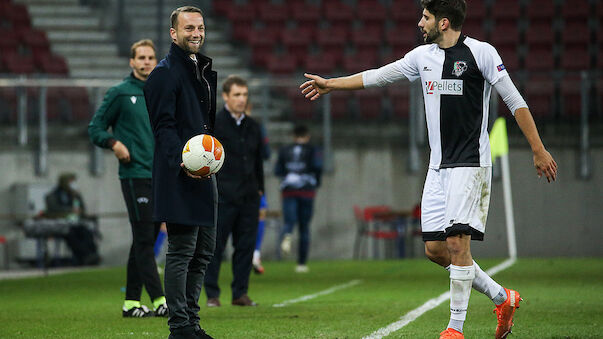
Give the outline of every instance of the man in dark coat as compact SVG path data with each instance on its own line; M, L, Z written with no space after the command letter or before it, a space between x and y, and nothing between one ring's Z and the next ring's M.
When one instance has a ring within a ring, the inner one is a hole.
M198 301L205 271L213 255L215 244L215 228L217 213L217 188L214 176L204 178L194 175L185 169L182 163L181 154L184 144L192 137L199 134L212 134L215 117L216 87L217 74L211 70L212 60L198 52L205 39L205 27L202 11L196 7L186 6L172 11L170 34L173 40L169 53L158 65L150 75L145 85L144 92L155 142L152 182L154 197L154 221L166 221L168 233L168 248L165 271L165 291L169 312L170 338L211 338L199 326Z
M219 212L216 242L216 250L205 277L205 287L209 306L220 306L218 280L223 251L231 233L234 250L232 261L233 279L231 284L233 305L242 306L257 306L248 296L247 293L258 224L260 198L264 190L263 162L262 153L263 141L260 124L245 114L248 98L248 86L245 80L237 76L230 76L224 81L222 95L226 106L216 115L215 135L222 144L227 155L223 167L217 175L219 196Z

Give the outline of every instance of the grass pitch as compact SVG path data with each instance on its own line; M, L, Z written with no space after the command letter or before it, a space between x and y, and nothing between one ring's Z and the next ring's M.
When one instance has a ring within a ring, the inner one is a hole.
M295 274L293 262L267 262L265 275L251 277L249 296L261 305L255 309L230 306L230 267L226 262L222 269L222 307L210 309L204 306L206 298L202 292L200 313L203 327L215 338L360 338L392 323L408 312L448 290L447 272L424 259L391 261L332 261L310 262L311 273ZM125 267L93 270L41 278L0 281L0 338L168 338L166 318L122 319L121 314L125 281ZM576 338L603 338L603 259L521 259L513 266L493 277L504 286L518 290L525 300L516 314L514 332L509 338ZM492 302L480 293L472 291L465 331L465 338L492 338L496 324ZM387 338L437 338L449 321L448 301L392 334ZM357 284L283 307L276 307L272 305L314 294L359 279ZM496 265L502 260L479 260L483 269ZM149 306L148 296L143 292L142 302Z

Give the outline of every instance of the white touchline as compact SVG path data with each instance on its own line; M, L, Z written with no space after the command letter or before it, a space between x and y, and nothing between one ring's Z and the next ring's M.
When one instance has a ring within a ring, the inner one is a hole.
M361 280L353 280L343 284L334 286L330 288L313 294L307 295L294 299L288 300L278 304L274 304L273 307L283 307L291 304L305 301L324 295L332 293L338 290L344 289L361 283Z
M404 315L397 321L370 334L362 339L380 339L402 328L418 318L423 314L435 308L450 298L450 292L448 291L435 298L429 300L419 307L411 311ZM510 258L500 264L486 270L486 273L491 276L513 265L517 259L513 258Z

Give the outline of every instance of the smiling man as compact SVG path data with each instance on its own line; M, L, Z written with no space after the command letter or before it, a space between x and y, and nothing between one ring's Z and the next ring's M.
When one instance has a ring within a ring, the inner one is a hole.
M472 287L488 296L495 304L498 324L495 337L504 338L510 333L514 314L521 298L516 291L504 288L489 277L473 260L470 249L470 240L483 240L490 197L491 171L491 157L487 131L488 123L488 105L492 87L501 95L531 146L534 165L539 176L545 175L549 182L556 179L558 165L543 145L528 107L511 80L496 49L489 44L461 34L466 12L466 2L462 0L422 0L423 13L418 25L426 44L413 49L402 58L378 69L368 70L351 76L328 79L306 73L309 80L300 86L306 97L313 100L333 90L355 90L386 85L402 79L421 80L422 84L431 155L422 198L422 231L426 254L430 260L446 268L450 273L450 320L446 329L440 333L440 338L463 338L463 328Z
M132 243L127 264L126 294L121 316L137 318L152 316L168 316L166 301L157 271L153 248L161 224L152 222L152 206L151 175L154 142L143 92L144 83L157 63L154 44L151 40L141 40L131 46L130 66L133 72L124 81L108 90L102 103L90 122L88 129L91 140L97 146L111 149L119 161L119 177L130 220L132 236ZM154 306L154 313L140 302L143 284ZM112 134L107 131L111 126Z
M173 42L169 52L150 75L145 86L144 91L155 141L152 185L155 199L153 220L167 222L168 240L165 271L165 286L169 317L170 339L211 338L200 326L198 302L205 272L214 252L217 210L217 190L215 177L205 178L194 175L183 167L181 154L183 146L191 137L201 134L213 134L216 106L217 73L212 70L212 60L199 52L205 37L205 27L203 15L199 8L187 6L172 11L170 34Z

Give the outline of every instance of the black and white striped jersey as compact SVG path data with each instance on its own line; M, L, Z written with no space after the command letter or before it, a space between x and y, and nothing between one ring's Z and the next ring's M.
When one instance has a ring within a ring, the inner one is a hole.
M490 148L487 130L488 125L489 101L492 86L508 74L497 51L490 44L462 35L455 46L443 49L436 44L422 45L407 53L403 58L381 68L363 72L363 82L365 87L383 86L405 77L412 81L421 78L431 152L429 167L434 169L452 167L486 167L491 166Z

